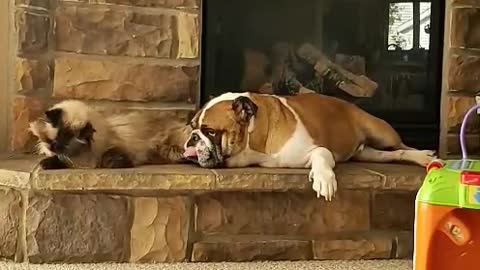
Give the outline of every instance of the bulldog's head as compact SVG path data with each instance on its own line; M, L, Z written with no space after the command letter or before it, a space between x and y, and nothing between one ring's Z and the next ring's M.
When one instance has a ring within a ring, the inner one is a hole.
M237 154L247 147L248 139L248 133L252 131L256 114L258 109L256 105L249 97L249 93L227 93L213 99L204 106L195 116L190 123L193 130L190 137L185 144L185 157L198 163L200 166L209 168L222 166L229 157Z

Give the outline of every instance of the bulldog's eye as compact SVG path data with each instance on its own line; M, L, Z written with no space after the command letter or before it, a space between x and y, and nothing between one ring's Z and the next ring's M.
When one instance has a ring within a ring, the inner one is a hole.
M214 137L216 136L216 132L212 130L208 130L210 131L207 131L207 136Z
M194 133L194 135L193 133L191 137L192 141L194 141L195 142L199 140L200 138L198 134Z

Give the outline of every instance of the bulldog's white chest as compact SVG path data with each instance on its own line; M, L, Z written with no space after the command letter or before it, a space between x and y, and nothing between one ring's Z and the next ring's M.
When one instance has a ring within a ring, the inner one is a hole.
M307 168L311 166L311 158L310 158L312 150L316 148L311 137L302 123L298 120L295 131L292 136L281 149L279 152L269 156L271 159L259 165L269 167L279 167L302 168Z

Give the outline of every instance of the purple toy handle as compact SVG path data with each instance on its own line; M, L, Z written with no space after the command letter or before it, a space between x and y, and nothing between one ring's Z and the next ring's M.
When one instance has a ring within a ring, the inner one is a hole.
M460 142L462 154L462 159L467 159L467 152L465 140L465 131L468 119L470 118L471 114L475 112L476 110L480 109L480 104L477 104L468 111L464 117L461 127L460 132Z

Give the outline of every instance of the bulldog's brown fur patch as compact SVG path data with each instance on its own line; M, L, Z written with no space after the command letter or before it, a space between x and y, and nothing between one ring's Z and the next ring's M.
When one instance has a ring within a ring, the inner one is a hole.
M296 112L316 145L332 150L337 160L351 157L358 146L365 138L351 116L353 108L350 104L334 98L312 94L303 94L296 96L287 98L287 102Z
M291 137L296 128L297 122L292 112L285 106L281 102L278 98L271 96L260 96L254 95L251 98L258 107L258 111L255 120L255 128L250 137L250 141L249 145L251 149L262 153L271 154L277 153Z
M368 144L379 149L389 148L396 149L404 149L401 139L391 126L382 120L375 117L363 111L355 105L339 99L327 96L314 94L303 94L287 98L287 102L296 112L312 138L316 145L332 150L337 161L344 161L352 157L358 150L359 145Z

